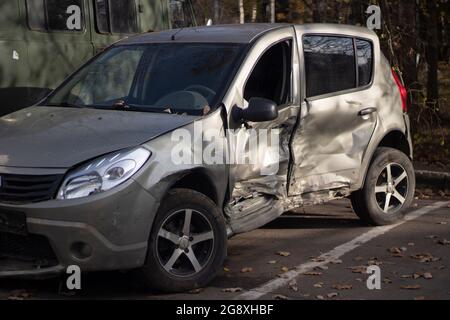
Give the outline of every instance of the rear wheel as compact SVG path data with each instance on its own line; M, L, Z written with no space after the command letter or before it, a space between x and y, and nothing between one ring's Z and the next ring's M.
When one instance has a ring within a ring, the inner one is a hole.
M142 278L149 287L168 292L180 292L204 286L212 280L221 268L226 255L227 238L224 218L217 206L209 198L202 194L191 190L183 189L173 189L163 202L156 218L149 242L146 266L141 270Z
M413 166L411 160L403 153L395 149L382 147L375 152L374 158L368 171L363 189L352 194L351 198L353 209L363 222L374 226L393 224L403 219L405 212L410 206L413 200L415 189L415 176Z

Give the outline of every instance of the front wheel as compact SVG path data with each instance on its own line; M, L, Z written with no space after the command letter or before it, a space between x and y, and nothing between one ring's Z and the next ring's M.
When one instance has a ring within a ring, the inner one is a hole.
M184 189L173 189L162 203L155 220L150 237L146 264L141 271L141 277L149 287L166 292L179 292L186 291L204 286L212 280L222 267L226 255L227 237L224 217L214 202L204 195L195 191Z
M410 206L413 200L415 191L415 175L413 166L411 160L403 153L395 149L382 147L375 152L374 158L368 171L363 189L352 194L351 198L353 209L363 222L370 225L379 226L393 224L403 219L405 212Z

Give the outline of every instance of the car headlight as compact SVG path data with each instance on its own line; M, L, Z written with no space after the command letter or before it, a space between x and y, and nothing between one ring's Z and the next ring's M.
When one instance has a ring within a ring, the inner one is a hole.
M86 197L109 190L123 183L133 176L145 163L151 155L151 152L139 146L138 148L125 150L113 153L96 159L82 166L68 175L64 181L57 195L57 199L73 199Z

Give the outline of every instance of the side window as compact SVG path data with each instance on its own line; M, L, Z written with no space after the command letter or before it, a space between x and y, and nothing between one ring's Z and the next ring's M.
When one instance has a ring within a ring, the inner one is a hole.
M291 98L292 54L292 41L285 41L275 45L265 52L256 65L247 81L244 91L244 99L248 102L251 98L256 97L268 99L273 101L280 105L287 104Z
M307 97L311 97L326 94L332 93L354 88L356 87L356 63L353 42L352 38L325 36L305 36L303 40L305 61Z
M170 16L172 28L194 27L194 20L192 8L190 2L185 0L170 0Z
M356 39L356 44L358 60L358 70L359 86L365 86L371 83L373 71L373 47L371 42L363 40Z
M41 31L82 31L84 28L83 0L27 0L27 18L30 29Z
M105 0L95 0L96 18L96 26L99 33L133 34L138 32L137 18L136 1L134 0L123 0L119 1Z

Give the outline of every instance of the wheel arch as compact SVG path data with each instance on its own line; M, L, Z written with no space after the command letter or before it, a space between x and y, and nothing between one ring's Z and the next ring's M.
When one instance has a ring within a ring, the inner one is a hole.
M361 169L362 173L359 180L352 189L355 191L363 188L368 171L372 162L377 149L381 147L389 147L400 151L407 155L412 161L412 152L413 154L412 146L406 134L400 129L396 128L386 132L380 139L373 144L374 145L373 150L369 148L370 152L367 153L363 161Z

